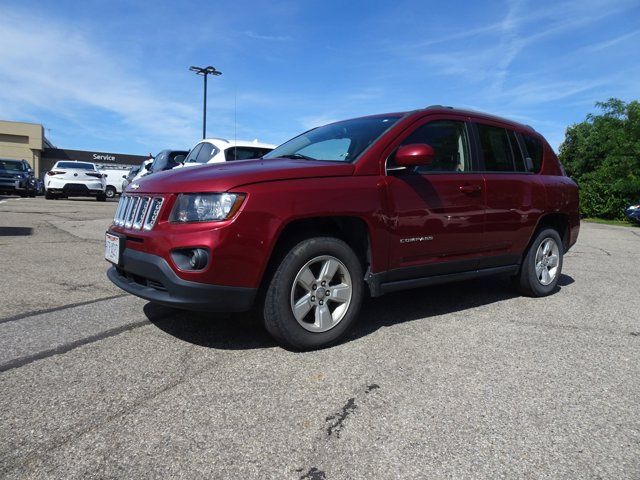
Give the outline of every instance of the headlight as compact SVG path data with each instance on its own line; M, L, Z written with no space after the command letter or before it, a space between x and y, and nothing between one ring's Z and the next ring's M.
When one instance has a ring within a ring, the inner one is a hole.
M640 204L636 205L633 205L628 207L628 209L634 210L636 209L640 209Z
M174 206L169 221L178 223L197 222L221 221L232 217L237 211L245 198L244 194L229 193L215 194L206 194L180 194Z

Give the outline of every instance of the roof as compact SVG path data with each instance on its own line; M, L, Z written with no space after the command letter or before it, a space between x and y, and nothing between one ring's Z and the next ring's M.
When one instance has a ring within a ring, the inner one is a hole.
M238 140L230 140L222 138L211 137L205 139L198 142L206 141L215 145L222 148L227 148L235 146L247 147L251 147L266 148L274 149L277 145L259 142L256 138L252 141Z
M441 113L453 113L466 116L475 117L479 117L504 123L510 124L525 130L535 131L531 126L509 119L488 113L467 109L461 109L448 106L436 105L432 105L417 111L425 111Z

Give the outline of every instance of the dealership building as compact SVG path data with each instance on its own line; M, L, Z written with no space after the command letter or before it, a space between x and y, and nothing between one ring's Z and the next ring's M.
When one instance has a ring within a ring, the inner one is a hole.
M0 120L0 158L22 160L27 160L30 164L37 176L41 176L53 166L59 160L72 160L92 162L99 165L121 167L138 166L149 157L145 156L106 152L62 149L54 147L45 137L43 125L38 124Z

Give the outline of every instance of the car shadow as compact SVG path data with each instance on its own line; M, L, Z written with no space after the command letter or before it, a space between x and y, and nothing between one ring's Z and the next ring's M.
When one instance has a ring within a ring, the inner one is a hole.
M382 328L413 321L421 321L428 322L433 318L511 299L520 296L513 287L508 277L492 277L488 279L477 279L415 289L392 293L376 298L367 298L363 303L359 320L353 329L341 343L348 342L368 335ZM251 313L231 314L218 314L186 311L149 303L144 308L144 312L150 322L165 332L183 341L208 348L241 350L273 347L277 345ZM574 283L574 278L563 274L553 294Z

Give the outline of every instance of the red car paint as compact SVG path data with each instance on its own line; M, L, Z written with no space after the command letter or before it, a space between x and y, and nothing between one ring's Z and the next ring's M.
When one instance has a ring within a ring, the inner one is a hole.
M565 250L574 245L579 231L578 192L576 184L564 175L557 158L545 140L529 127L488 115L446 108L429 108L405 114L353 163L288 159L248 160L164 172L139 180L139 190L126 189L129 195L159 194L166 198L158 222L151 231L132 230L112 225L109 230L126 238L125 248L161 256L181 279L204 284L259 288L274 250L287 226L302 219L354 217L366 224L369 245L368 264L369 274L388 272L392 280L415 277L418 273L406 273L410 267L433 267L432 274L438 274L440 266L447 265L447 272L472 268L487 268L519 261L539 223L550 214L562 220ZM401 144L404 138L419 125L443 118L494 125L539 138L545 147L540 173L493 173L485 172L422 174L401 178L386 170L386 160ZM181 224L169 223L169 216L178 193L233 192L247 194L244 202L233 218L220 222ZM212 252L208 267L200 271L181 270L170 255L172 250L202 246ZM407 241L426 236L432 237L431 241Z

